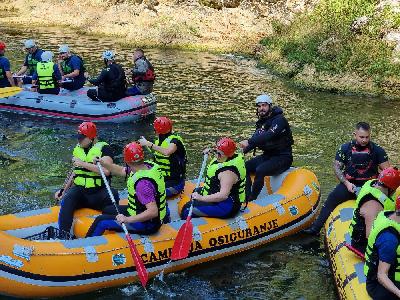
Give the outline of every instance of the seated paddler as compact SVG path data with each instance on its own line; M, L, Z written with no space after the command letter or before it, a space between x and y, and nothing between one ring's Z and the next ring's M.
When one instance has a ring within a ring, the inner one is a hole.
M206 170L206 174L203 188L195 190L191 196L191 200L183 206L181 213L181 218L186 219L190 210L191 203L193 200L193 206L192 217L200 217L229 218L235 216L239 211L246 198L245 194L246 172L245 163L243 155L236 152L236 143L231 139L226 137L220 139L217 143L214 151L215 157L209 163ZM207 148L205 151L208 152Z
M361 253L364 253L367 245L368 239L371 229L373 223L378 214L383 210L394 210L395 206L395 202L392 198L396 189L400 186L400 172L395 167L390 167L385 169L379 174L378 179L373 179L366 182L362 187L357 197L352 221L350 225L349 231L351 238L351 246Z
M118 205L119 215L113 204L103 209L103 215L97 216L87 233L86 237L102 235L106 230L118 231L122 231L121 224L124 223L130 233L147 234L151 234L157 232L160 228L162 224L169 221L169 212L167 208L165 186L163 175L158 165L152 162L144 160L144 154L142 146L139 143L133 142L125 146L123 153L124 159L126 166L120 166L103 159L95 159L95 162L99 161L103 167L111 171L112 174L126 178L128 194L128 205Z

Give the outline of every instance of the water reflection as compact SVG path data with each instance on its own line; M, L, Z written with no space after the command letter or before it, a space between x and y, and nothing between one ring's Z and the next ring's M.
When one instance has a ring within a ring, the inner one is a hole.
M278 105L282 106L293 128L295 142L294 149L294 164L312 169L320 180L323 200L336 183L331 168L333 158L337 147L350 139L354 124L361 120L372 123L373 139L386 149L393 163L400 164L398 152L400 136L398 118L400 103L392 100L334 95L295 89L263 69L257 68L255 61L230 55L218 55L159 49L147 49L145 53L156 68L157 78L155 89L158 99L158 115L169 115L174 121L174 128L186 139L189 156L188 176L192 178L197 174L201 159L201 150L221 136L231 136L237 140L246 139L253 130L255 115L254 98L262 91L269 91ZM293 237L272 244L268 246L191 269L184 272L165 276L166 286L156 281L147 295L135 285L118 289L112 289L73 298L78 299L108 299L137 297L147 299L187 298L204 299L234 299L238 298L281 299L331 299L335 298L333 284L325 259L318 243L311 241L304 241L304 237ZM48 206L52 203L52 193L63 183L70 166L71 152L76 142L72 137L78 124L67 121L55 121L3 113L0 122L0 184L1 214ZM27 38L34 38L43 49L57 51L58 44L68 43L73 52L83 56L90 74L96 74L102 67L101 53L106 49L115 49L119 61L127 68L131 68L131 47L124 46L114 39L89 36L76 33L68 28L59 29L49 28L38 30L0 26L2 37L8 45L7 52L14 70L22 63L25 54L21 50L21 41ZM121 151L124 144L143 135L152 137L151 119L142 124L99 125L100 136L111 143L117 154L117 161L121 161ZM124 187L123 181L113 181L117 187ZM327 291L325 296L320 291Z

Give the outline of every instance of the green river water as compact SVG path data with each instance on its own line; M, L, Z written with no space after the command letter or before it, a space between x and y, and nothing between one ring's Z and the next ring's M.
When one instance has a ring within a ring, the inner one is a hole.
M354 124L361 120L371 122L373 140L385 148L393 164L399 165L400 126L398 122L400 102L384 99L337 95L303 90L290 86L258 65L254 60L238 56L157 49L146 49L146 55L155 67L157 75L155 91L158 100L157 115L165 115L174 120L174 130L182 134L186 141L189 155L188 178L194 178L200 166L203 148L223 136L229 136L239 141L248 137L254 129L255 115L254 99L258 94L265 91L271 94L277 105L282 107L292 127L295 141L294 150L294 166L307 168L316 173L321 184L322 202L336 183L332 168L332 163L337 147L350 139ZM334 284L324 252L322 243L299 234L253 250L213 262L197 266L179 273L166 275L163 282L151 279L147 294L138 285L102 290L70 299L129 299L133 298L156 299L336 299ZM52 194L62 185L70 167L71 152L76 142L73 137L78 124L68 121L52 120L2 113L0 120L0 213L5 214L45 207L53 204ZM42 49L56 51L59 44L68 43L73 51L84 58L89 72L94 76L102 67L101 53L107 49L115 50L119 62L129 69L132 65L131 56L133 47L121 46L116 39L82 35L69 29L51 28L33 29L0 25L0 38L7 43L6 56L10 59L13 71L19 69L24 57L21 42L27 38L35 38ZM149 138L154 137L151 125L152 119L139 124L99 125L100 137L113 145L118 163L122 161L121 150L126 143L143 135ZM114 181L116 187L123 188L123 181Z

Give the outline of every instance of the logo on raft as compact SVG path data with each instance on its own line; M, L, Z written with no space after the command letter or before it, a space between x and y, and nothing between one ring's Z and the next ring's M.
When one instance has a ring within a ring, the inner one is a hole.
M120 253L116 254L112 256L112 260L113 266L118 266L126 263L126 258L124 254Z
M299 215L298 214L299 212L297 207L295 206L290 206L289 209L290 214L293 216Z

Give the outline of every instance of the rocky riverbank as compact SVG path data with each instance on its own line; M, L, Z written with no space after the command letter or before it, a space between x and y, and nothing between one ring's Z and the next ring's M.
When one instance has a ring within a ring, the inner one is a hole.
M397 98L400 85L399 70L400 33L399 0L345 0L341 1L319 0L81 0L48 0L44 2L37 0L4 0L0 8L2 15L0 22L11 24L50 26L70 27L85 33L113 36L121 43L125 43L137 47L165 47L218 52L227 52L253 55L276 72L286 77L295 84L304 87L343 93L352 93Z

